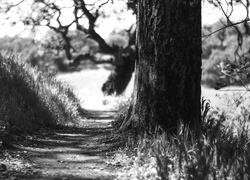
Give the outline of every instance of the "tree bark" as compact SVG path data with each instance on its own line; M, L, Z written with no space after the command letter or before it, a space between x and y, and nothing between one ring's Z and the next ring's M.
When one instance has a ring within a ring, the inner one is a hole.
M158 126L167 131L176 132L180 120L186 125L192 126L199 123L201 119L201 105L200 103L201 89L200 85L201 79L201 0L138 0L137 8L138 8L137 44L138 52L137 52L135 85L132 104L127 115L127 119L122 126L126 125L126 127L131 126L140 130L153 130Z

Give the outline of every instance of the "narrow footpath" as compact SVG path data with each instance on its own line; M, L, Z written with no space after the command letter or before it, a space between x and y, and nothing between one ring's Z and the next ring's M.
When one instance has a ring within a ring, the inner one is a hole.
M16 172L13 170L9 169L10 164L6 164L7 170L0 171L0 179L32 179L75 180L111 180L115 178L115 168L108 164L106 160L114 151L119 144L110 136L112 132L111 121L114 117L116 113L115 111L98 111L89 111L88 119L84 120L84 127L79 128L67 127L61 127L56 130L52 130L48 132L38 133L38 136L33 136L24 142L10 147L13 153L15 152L24 160L18 164L24 164L23 172ZM7 174L12 172L12 174Z

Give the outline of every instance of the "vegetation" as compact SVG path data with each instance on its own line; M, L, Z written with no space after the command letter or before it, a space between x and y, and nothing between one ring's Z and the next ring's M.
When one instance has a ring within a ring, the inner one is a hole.
M31 132L43 127L52 127L61 124L77 124L80 117L78 111L79 105L79 101L74 94L72 89L68 86L58 81L49 74L43 73L35 68L33 68L22 62L18 56L10 53L2 52L0 55L0 102L1 100L0 109L0 116L1 128L5 128L2 125L9 127L16 127L19 131L24 132L28 131Z
M126 11L128 12L134 7L127 1L96 0L92 3L88 3L83 0L70 0L65 4L56 0L46 0L32 1L26 0L18 2L20 3L11 2L4 0L1 4L0 13L7 19L13 11L18 12L17 19L19 20L13 20L12 24L21 23L26 26L35 29L43 26L48 28L54 33L56 38L54 42L47 43L48 47L53 51L63 50L65 57L63 60L73 61L72 65L77 69L79 62L86 60L91 60L95 63L100 63L98 57L90 51L82 50L77 49L77 46L82 44L81 40L85 39L86 41L90 40L98 43L98 51L107 55L112 56L112 61L101 61L101 63L109 63L115 66L114 70L111 74L106 83L102 89L104 93L110 95L114 94L119 95L124 91L131 77L134 70L135 52L135 29L132 23L129 29L123 29L126 33L128 39L128 43L119 42L123 44L116 45L108 40L107 41L99 34L97 29L100 19L104 19L114 14L115 15L119 16ZM67 70L59 59L58 63L62 70ZM79 37L76 44L74 37L75 35ZM72 27L76 32L72 35L71 31ZM30 8L19 8L17 7L27 6ZM107 12L104 7L108 7L109 11ZM65 23L65 17L69 17ZM25 9L23 13L19 13L24 9Z
M202 84L214 88L218 88L231 85L245 85L249 83L249 54L249 43L250 39L248 35L244 35L242 38L242 46L243 47L239 48L238 41L238 34L237 30L233 27L229 27L222 30L207 37L206 36L219 29L224 27L225 21L221 20L209 26L204 26L202 30L203 35L204 39L202 46L203 52L202 61L203 65L202 80ZM241 24L237 26L238 30L243 34L245 33L245 26ZM228 70L221 66L229 66Z
M131 130L131 124L127 120L127 115L132 117L132 123L138 123L141 114L140 110L146 114L139 127L154 119L150 117L150 111L153 107L152 102L149 102L145 105L140 104L140 107L131 113L131 106L129 101L127 106L123 105L117 119L113 124L121 133L126 133L121 137L126 137L124 141L127 142L127 154L122 153L115 156L115 160L109 163L116 164L120 161L124 167L117 179L198 179L249 179L250 173L250 159L249 146L250 139L248 130L249 112L245 107L249 107L242 100L240 96L228 109L219 109L209 112L209 104L202 100L202 107L201 126L189 127L182 123L177 124L177 133L173 135L167 131L163 132L161 127L153 131L146 130L144 135L142 131L135 131ZM239 35L236 27L236 32L228 30L228 37L224 31L215 34L213 39L203 44L203 58L208 61L204 65L206 69L205 74L216 72L218 76L218 79L212 76L211 79L217 81L223 74L225 77L225 85L233 84L235 80L244 85L245 82L240 75L241 71L248 60L242 55L247 55L246 51L249 50L247 37L241 41L247 44L242 44L243 48L239 48ZM147 79L147 75L141 76L146 70L144 61L143 66L140 70L140 65L137 65L138 85L136 89L142 92L145 88L148 93L141 98L137 91L133 94L137 97L132 102L140 100L138 102L146 101L151 98L154 91L150 87L151 79L140 85L143 80ZM177 93L169 93L174 100L183 102L185 98L192 93L187 94L180 99L172 97L181 91L177 90ZM143 62L150 53L141 57L138 62ZM161 106L162 109L168 107L171 100L165 102L165 106ZM190 82L184 89L188 87L194 90L195 86L190 86ZM165 115L165 122L173 116ZM209 58L215 58L217 63L209 61ZM204 28L209 31L207 34L213 33L214 30ZM140 54L147 53L150 48L146 48L148 49ZM249 71L243 71L247 77ZM208 81L208 77L204 77L204 82ZM154 117L161 113L153 113ZM141 6L147 9L147 4ZM190 110L184 112L193 114ZM124 131L124 126L130 127ZM143 43L144 38L139 38ZM236 64L237 60L242 63ZM178 87L182 85L179 81ZM173 110L177 111L179 106ZM140 31L140 21L139 23L139 33ZM211 67L207 67L211 62ZM168 72L169 68L163 72ZM157 43L158 39L156 41L151 43ZM180 71L178 75L184 72ZM216 83L212 84L214 88ZM159 97L163 99L164 95ZM174 58L176 62L178 58ZM154 61L153 65L157 65ZM143 69L143 73L139 71ZM149 105L150 109L146 109ZM178 20L173 21L178 23ZM228 53L231 56L227 57ZM227 101L230 98L226 97ZM179 119L175 118L176 122ZM140 11L140 5L138 10ZM189 37L188 35L183 37ZM150 47L149 45L144 47ZM145 85L146 87L140 87Z
M42 71L45 69L45 72L49 67L52 71L57 72L65 72L77 70L75 68L71 67L69 67L69 63L65 61L66 57L62 51L59 47L58 43L60 43L60 38L58 37L54 37L52 33L48 32L46 36L47 37L40 41L29 38L13 37L9 37L7 36L0 39L0 44L1 42L0 49L2 51L9 51L20 54L20 61L25 62L29 64L33 67L37 67L38 69Z
M250 175L250 153L249 119L249 112L245 113L238 111L235 114L235 105L227 109L218 109L215 111L209 110L210 107L208 101L203 101L203 107L202 128L192 131L180 125L177 135L173 136L165 133L161 134L158 133L150 135L142 135L135 140L133 133L124 139L127 143L125 150L115 155L114 159L110 163L115 165L119 164L123 167L119 171L117 179L127 180L130 179L160 179L164 180L171 179L228 179L237 179L241 180L248 179ZM248 100L242 101L241 96L234 95L240 101L238 107L249 105ZM129 107L129 101L127 104L123 102L119 108L121 112L120 115ZM228 97L221 97L227 101Z
M209 103L203 99L200 103L201 57L201 46L200 21L201 1L184 2L179 0L167 5L167 1L136 0L137 6L131 1L131 7L138 12L138 55L135 54L134 38L135 32L124 31L123 38L115 34L105 41L95 30L97 20L100 16L105 17L106 13L101 13L102 8L109 0L98 6L87 4L82 0L69 1L69 5L64 7L52 0L40 0L32 2L32 7L37 7L38 15L30 14L22 21L27 25L38 26L42 21L48 27L53 30L45 40L34 45L31 39L3 39L11 43L2 43L0 48L23 52L27 57L19 56L4 52L0 53L0 133L0 142L6 138L5 133L9 130L14 130L20 132L33 132L44 127L55 127L59 125L77 125L80 121L79 111L80 107L79 101L70 87L56 80L44 65L43 73L37 69L37 65L45 59L37 61L39 48L43 46L47 51L42 53L41 57L56 58L55 63L66 58L70 61L74 59L71 65L78 66L80 61L87 59L94 62L101 63L96 55L99 50L113 57L116 68L102 88L107 94L122 93L130 79L134 69L134 60L137 55L135 91L132 98L127 101L119 101L118 116L112 124L115 131L113 135L119 137L121 141L127 143L120 153L116 153L113 160L109 160L111 165L120 167L117 179L211 179L234 179L245 180L250 178L250 142L249 125L250 113L248 99L236 94L225 97L225 101L235 100L228 108L210 109ZM203 36L210 34L207 41L203 42L203 76L202 83L215 88L220 88L226 85L240 84L244 85L249 82L249 37L244 30L248 30L249 23L234 26L227 15L225 20L203 28ZM62 144L72 144L77 147L74 151L96 156L100 144L91 142L87 144L83 137L90 139L89 136L96 140L98 133L104 131L109 132L109 127L105 125L102 130L95 119L90 126L84 129L78 129L86 134L68 134L69 141L63 141L54 148L61 147ZM64 8L71 9L74 14L72 22L64 26L60 21ZM15 4L7 4L7 12L25 1ZM97 110L92 118L106 119ZM89 27L81 24L83 16L89 21ZM68 70L69 66L58 63L58 68ZM125 84L117 87L117 81L121 81L121 74ZM68 31L72 24L76 25L77 31ZM0 164L0 171L6 171L6 165ZM51 20L57 22L58 26L52 26ZM223 28L227 22L232 28ZM71 156L75 165L76 156ZM116 40L118 44L113 43L112 37ZM89 34L93 40L86 39ZM216 6L222 5L218 0ZM222 30L213 34L216 29ZM90 129L93 125L99 128ZM166 17L166 12L171 15ZM104 99L103 104L108 103Z

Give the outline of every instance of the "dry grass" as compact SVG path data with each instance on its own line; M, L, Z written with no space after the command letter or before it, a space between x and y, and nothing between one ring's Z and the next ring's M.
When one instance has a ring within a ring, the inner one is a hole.
M78 111L79 105L79 101L70 87L60 82L50 75L45 72L38 71L36 68L33 68L24 63L15 55L4 52L0 53L0 103L0 121L7 126L14 126L22 132L33 131L41 127L51 127L60 124L76 124L80 118Z
M230 96L220 96L220 102L224 102L232 100L237 103L226 108L213 107L209 113L204 115L202 128L198 130L198 134L183 129L180 125L179 132L176 136L170 136L166 134L151 136L142 136L138 139L127 137L127 148L120 151L120 155L116 155L112 163L122 162L119 170L117 179L122 180L138 180L136 179L158 180L191 179L198 180L202 179L215 180L225 179L246 180L250 178L250 141L248 123L249 125L249 107L248 98L244 99L240 94L235 93L231 93ZM206 105L207 101L204 101L204 107L210 108ZM123 102L122 109L127 109Z

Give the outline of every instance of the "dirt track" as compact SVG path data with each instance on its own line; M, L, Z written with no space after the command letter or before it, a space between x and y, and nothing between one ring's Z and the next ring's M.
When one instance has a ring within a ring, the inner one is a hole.
M90 111L89 119L84 121L84 127L80 128L62 127L57 130L53 130L49 132L45 132L36 136L32 136L27 142L15 145L11 148L13 152L18 152L24 159L24 161L30 164L29 169L29 173L22 173L2 174L0 178L7 179L72 179L87 180L91 179L96 180L112 180L115 176L115 168L108 165L106 161L107 156L111 156L118 143L109 138L112 131L110 123L116 112L110 111ZM27 171L27 167L23 167L23 171ZM10 164L6 164L8 169Z

